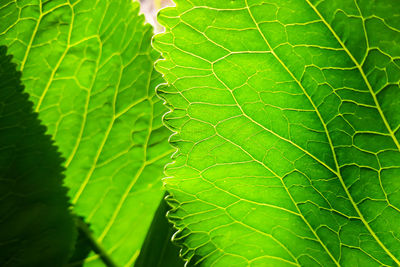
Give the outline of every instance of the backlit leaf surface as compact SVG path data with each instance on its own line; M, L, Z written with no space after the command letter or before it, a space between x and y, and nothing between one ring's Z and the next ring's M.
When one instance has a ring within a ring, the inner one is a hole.
M161 184L163 167L171 151L167 141L168 131L162 125L161 116L165 111L161 101L156 97L154 88L160 81L160 75L153 72L153 62L158 56L149 45L153 29L148 25L144 25L144 16L138 16L139 3L128 0L97 1L93 0L54 0L50 1L28 0L5 0L0 5L0 43L8 45L16 63L23 74L22 79L36 110L66 159L66 181L75 212L89 223L95 238L117 265L132 265L138 254L154 214L164 193ZM86 266L103 266L95 254L87 259Z
M400 262L400 130L400 87L400 4L391 0L238 0L234 1L176 0L176 7L164 9L158 19L166 28L166 32L156 38L154 44L166 60L158 62L158 68L165 76L169 86L160 87L159 92L167 101L173 110L165 116L166 123L177 132L170 140L178 149L174 163L168 166L166 184L171 195L170 202L173 208L169 216L179 230L175 237L183 246L182 253L191 265L212 266L398 266Z

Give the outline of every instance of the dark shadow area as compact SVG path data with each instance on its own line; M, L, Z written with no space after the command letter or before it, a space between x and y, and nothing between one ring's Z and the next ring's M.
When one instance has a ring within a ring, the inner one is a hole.
M184 266L184 262L179 256L179 247L172 243L171 239L174 232L172 225L167 221L166 214L169 209L169 206L163 198L157 210L147 235L140 254L134 266L137 267L180 267Z
M86 223L82 217L77 217L76 222L77 227L78 231L78 238L76 244L74 253L70 259L67 265L69 267L77 267L84 266L85 260L89 255L92 251L97 254L97 255L101 260L103 264L107 267L117 267L113 260L104 249L103 247L99 245L90 228L90 224Z
M78 227L77 229L78 233L77 239L75 245L74 251L72 256L71 256L67 265L69 267L80 267L84 266L84 261L89 255L92 250L92 246L90 241L87 236L86 233L82 228ZM82 217L77 217L76 220L81 220L76 224L86 224L85 229L90 229L90 225L84 223L84 218Z
M33 109L21 83L21 74L16 71L16 65L10 62L12 57L7 55L7 50L6 46L0 46L0 197L0 266L24 266L63 266L71 255L76 236L75 224L71 214L67 191L63 184L63 160L49 136L45 134L46 128L42 125Z

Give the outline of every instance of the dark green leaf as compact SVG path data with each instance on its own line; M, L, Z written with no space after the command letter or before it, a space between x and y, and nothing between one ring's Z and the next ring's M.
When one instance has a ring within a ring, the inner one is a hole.
M166 201L162 201L159 206L155 215L151 226L147 234L146 239L142 248L140 255L135 263L135 267L180 267L184 265L183 260L179 256L179 250L177 246L171 242L174 231L173 226L167 221L166 214L169 208Z
M23 87L20 80L20 74L16 70L15 64L11 63L11 56L6 55L6 47L0 46L0 192L1 197L0 206L0 265L13 267L20 266L62 266L71 254L76 235L75 225L70 213L66 190L63 186L63 177L62 158L51 140L50 136L45 135L45 128L37 118L37 114L33 112L32 104L28 99L28 95L23 92Z

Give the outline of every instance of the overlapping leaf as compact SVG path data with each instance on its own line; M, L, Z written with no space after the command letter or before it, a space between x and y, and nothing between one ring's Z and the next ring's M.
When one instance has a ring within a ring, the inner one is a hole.
M45 1L39 0L21 1L6 0L0 4L0 43L8 45L18 67L23 73L22 79L36 110L66 159L66 184L70 189L70 194L75 212L90 223L95 239L118 265L131 265L138 255L140 248L163 193L161 182L163 167L171 151L166 139L169 134L162 124L160 119L165 109L155 95L154 88L160 81L160 76L153 72L153 62L158 56L149 45L152 32L150 25L144 25L144 18L138 15L139 4L128 0L97 1L93 0L67 0ZM95 254L87 260L86 266L102 265Z
M171 195L170 203L174 207L169 216L179 230L175 239L181 242L183 255L191 264L205 266L396 266L400 264L400 144L400 116L398 110L400 103L400 5L390 0L374 1L368 0L240 0L234 1L176 0L177 7L163 10L158 19L167 28L165 33L156 38L155 45L166 59L157 65L169 83L159 90L173 110L165 116L166 123L177 132L170 141L178 147L174 163L166 169L170 178L165 179Z
M0 214L0 260L1 266L61 266L66 263L71 254L76 237L75 224L70 213L66 190L62 184L63 175L62 160L49 135L45 135L45 128L41 124L33 110L27 94L23 93L23 87L20 80L20 74L16 70L15 64L11 63L11 56L7 56L7 48L0 45L0 187L1 191Z

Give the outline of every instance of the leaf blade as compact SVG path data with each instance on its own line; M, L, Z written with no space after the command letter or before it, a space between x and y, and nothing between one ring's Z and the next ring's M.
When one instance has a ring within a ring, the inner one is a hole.
M161 117L164 112L162 104L155 95L154 86L161 81L160 75L153 71L153 63L158 57L149 44L152 32L150 25L145 25L143 16L139 16L139 3L128 1L84 1L43 1L10 2L2 7L1 12L12 15L1 18L0 42L8 44L15 55L15 60L23 74L22 79L40 117L46 125L66 160L66 181L76 214L86 217L98 242L109 252L116 263L122 265L135 260L163 193L161 182L162 168L172 151L166 141L169 132L162 126ZM93 254L86 264L101 265L101 261Z
M158 69L164 74L169 86L159 92L172 105L172 112L166 115L166 122L178 133L170 138L178 148L174 164L169 166L167 185L176 202L171 216L178 228L186 259L193 264L223 266L234 262L266 264L276 259L302 265L393 265L398 263L397 241L388 234L398 235L398 227L384 222L386 216L398 219L397 199L385 193L397 187L394 176L381 177L384 153L397 153L395 133L390 130L372 90L368 86L357 58L368 58L374 51L368 47L357 50L357 45L368 44L363 32L348 34L351 29L346 24L359 27L366 23L362 16L342 16L335 13L339 6L348 15L363 9L377 10L395 25L394 14L399 11L388 3L370 4L362 1L349 3L342 1L273 1L267 2L245 0L227 3L216 3L209 1L176 1L178 7L164 10L158 18L167 29L166 33L157 37L154 44L166 60L158 62ZM311 2L324 12L330 12L330 20L345 42L354 46L347 51L311 6ZM243 239L246 226L257 238L241 242L242 250L238 249L239 238ZM219 234L233 233L227 240L219 237L216 229L226 227ZM387 112L394 113L389 106L400 101L395 98L387 101ZM372 138L382 140L383 148L371 145ZM399 70L391 68L392 81L396 83ZM250 246L258 247L259 253L250 253ZM290 212L297 212L301 219L291 217ZM376 30L364 34L371 39ZM208 93L213 94L205 102L203 95ZM372 72L376 65L371 59ZM214 224L215 228L208 228L207 224ZM279 209L289 214L278 214ZM269 239L263 241L263 232ZM321 251L317 255L309 250ZM235 175L230 168L242 175ZM271 222L263 225L263 219ZM350 50L355 56L349 57Z

